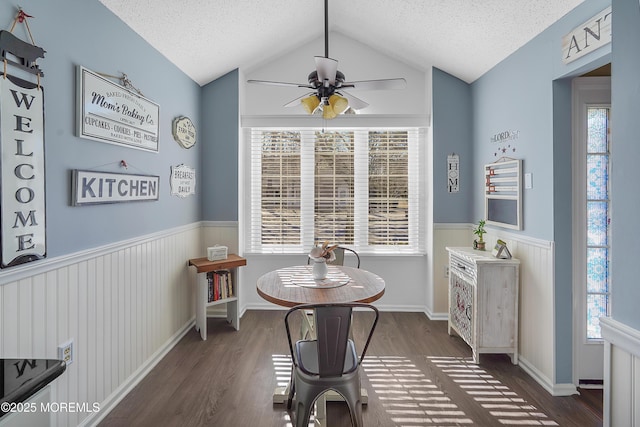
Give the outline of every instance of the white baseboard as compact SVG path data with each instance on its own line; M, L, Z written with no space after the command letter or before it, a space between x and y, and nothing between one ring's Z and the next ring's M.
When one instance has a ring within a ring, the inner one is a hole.
M164 357L195 325L195 316L177 332L161 347L142 365L109 396L100 404L100 411L94 413L82 421L78 426L96 426L109 414L111 410L121 402L145 377Z
M425 309L425 313L430 320L439 321L448 321L448 313L444 312L445 313L434 313L427 309L426 311Z
M578 394L577 387L573 384L555 384L532 364L527 360L525 358L519 357L519 364L521 368L539 384L550 394L553 396L568 396Z
M424 306L410 306L404 305L400 306L388 305L380 305L374 304L378 310L385 312L412 312L425 313L426 315L426 310ZM248 304L242 307L242 314L247 310L286 310L286 307L278 306L274 304L266 302L267 303Z

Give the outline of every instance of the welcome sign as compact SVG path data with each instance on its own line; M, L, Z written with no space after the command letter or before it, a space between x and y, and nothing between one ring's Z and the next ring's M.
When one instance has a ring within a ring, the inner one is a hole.
M133 148L157 152L158 148L159 124L159 105L80 66L78 67L77 114L78 136L98 141L117 144Z
M1 268L3 268L41 259L46 256L45 209L45 170L44 147L44 92L43 87L7 74L4 78L0 77L0 120L1 182L2 188L0 193L2 242Z

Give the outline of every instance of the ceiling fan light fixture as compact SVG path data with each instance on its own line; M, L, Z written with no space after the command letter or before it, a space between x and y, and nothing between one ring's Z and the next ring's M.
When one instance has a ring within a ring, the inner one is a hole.
M336 113L333 108L330 104L326 104L322 106L323 118L326 119L332 119L336 117L337 117L337 113Z
M313 113L319 105L320 101L316 95L311 95L309 96L301 99L301 103L305 111L309 114L313 114Z
M334 94L329 97L329 104L333 110L336 115L341 114L347 109L349 105L347 99L337 94Z

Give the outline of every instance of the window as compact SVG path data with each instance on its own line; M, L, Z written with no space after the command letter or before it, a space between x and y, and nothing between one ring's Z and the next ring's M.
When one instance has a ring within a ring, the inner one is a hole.
M315 243L326 241L347 245L363 253L424 253L424 239L422 230L423 194L422 154L420 149L422 134L417 128L407 129L307 129L301 130L279 129L252 129L250 145L250 231L247 235L246 249L255 253L295 253L308 251Z
M586 231L587 325L587 339L602 339L599 318L609 314L610 279L609 270L610 255L609 186L608 174L610 158L609 153L609 117L610 109L606 107L589 107L587 111L586 178Z

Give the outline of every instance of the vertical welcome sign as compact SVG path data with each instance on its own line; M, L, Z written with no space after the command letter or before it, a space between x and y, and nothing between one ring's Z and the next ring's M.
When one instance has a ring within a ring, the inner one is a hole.
M0 267L4 268L32 261L46 257L45 208L45 169L44 146L44 100L43 87L10 75L0 75L0 160L1 174L0 205L1 239L2 249Z

